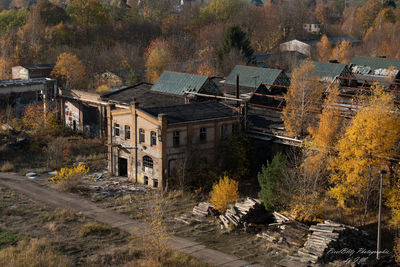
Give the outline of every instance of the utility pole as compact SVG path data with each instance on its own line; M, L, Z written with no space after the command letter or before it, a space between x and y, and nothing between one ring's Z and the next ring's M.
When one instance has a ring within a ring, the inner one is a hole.
M384 174L388 173L385 171L387 170L381 170L379 171L380 175L380 182L379 199L379 203L378 220L378 224L377 243L377 254L376 259L379 260L379 255L381 248L381 218L382 200L382 196L383 178Z

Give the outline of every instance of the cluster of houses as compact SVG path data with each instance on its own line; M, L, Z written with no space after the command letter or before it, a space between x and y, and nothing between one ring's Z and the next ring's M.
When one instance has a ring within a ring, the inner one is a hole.
M76 131L106 138L108 150L108 171L113 175L126 176L137 182L154 187L166 187L167 177L174 177L190 155L195 155L205 161L212 162L218 153L221 140L241 129L251 137L269 147L270 154L284 146L299 145L302 141L286 136L280 112L285 105L283 95L290 84L290 73L277 69L237 65L227 77L210 77L194 74L164 71L154 85L144 82L101 95L78 90L69 90L58 88L55 80L44 77L33 76L41 69L44 73L45 66L35 66L15 67L15 79L7 81L0 81L0 97L7 98L9 103L13 100L15 108L23 110L23 104L42 101L44 105L57 105L65 125ZM365 88L376 82L383 84L387 89L394 90L399 98L400 60L380 58L354 57L349 65L330 63L314 62L316 75L325 85L339 84L344 97L350 98L357 93L357 88Z

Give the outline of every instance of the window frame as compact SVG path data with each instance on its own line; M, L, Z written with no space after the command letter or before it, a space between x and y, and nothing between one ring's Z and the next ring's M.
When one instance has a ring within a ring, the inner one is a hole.
M130 126L128 125L123 126L125 127L125 140L130 140L131 138L131 133Z
M172 144L173 142L173 147L179 147L180 145L180 131L174 131L173 134L173 138L172 142L173 140Z
M199 139L200 143L206 143L207 141L207 128L205 127L203 127L199 129Z
M157 146L157 135L155 131L151 131L150 134L150 145L153 146Z
M139 128L138 133L139 131L138 137L139 135L139 143L145 143L145 130L143 128Z
M119 138L120 134L120 124L116 123L114 123L114 136L118 136Z
M154 163L153 159L149 156L146 155L142 157L142 163L143 169L144 171L146 167L150 169L153 169L154 165Z

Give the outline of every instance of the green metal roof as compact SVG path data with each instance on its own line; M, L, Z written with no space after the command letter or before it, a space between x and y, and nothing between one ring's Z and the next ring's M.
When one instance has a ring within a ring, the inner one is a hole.
M168 71L164 71L153 86L152 86L151 90L154 91L172 94L179 95L184 95L185 91L195 92L199 92L206 83L209 77L200 75L184 73L174 72Z
M327 77L329 77L333 79L335 76L339 76L343 75L347 67L347 65L343 64L332 63L320 62L316 62L312 61L315 67L314 75L322 78ZM303 60L299 61L299 62L297 66L299 66L304 62Z
M256 67L236 65L229 75L226 79L225 84L236 85L236 74L239 74L239 85L246 87L258 88L262 83L270 84L274 84L279 75L282 73L282 70Z
M390 67L391 66L395 67L396 69L400 69L400 59L379 58L364 57L356 56L352 59L351 64L352 64L360 66L369 66L373 70L383 68L381 69L386 69Z

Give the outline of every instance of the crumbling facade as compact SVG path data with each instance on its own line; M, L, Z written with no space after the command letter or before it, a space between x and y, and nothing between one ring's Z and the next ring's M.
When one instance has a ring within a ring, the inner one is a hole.
M152 187L164 188L167 184L167 178L173 176L178 169L190 155L194 154L211 162L215 158L218 148L218 144L221 138L231 134L237 123L237 118L232 109L222 104L214 102L204 102L176 106L147 108L139 108L137 104L132 104L129 109L112 109L110 105L108 109L108 167L109 173L120 176L127 176L136 182L148 185Z

